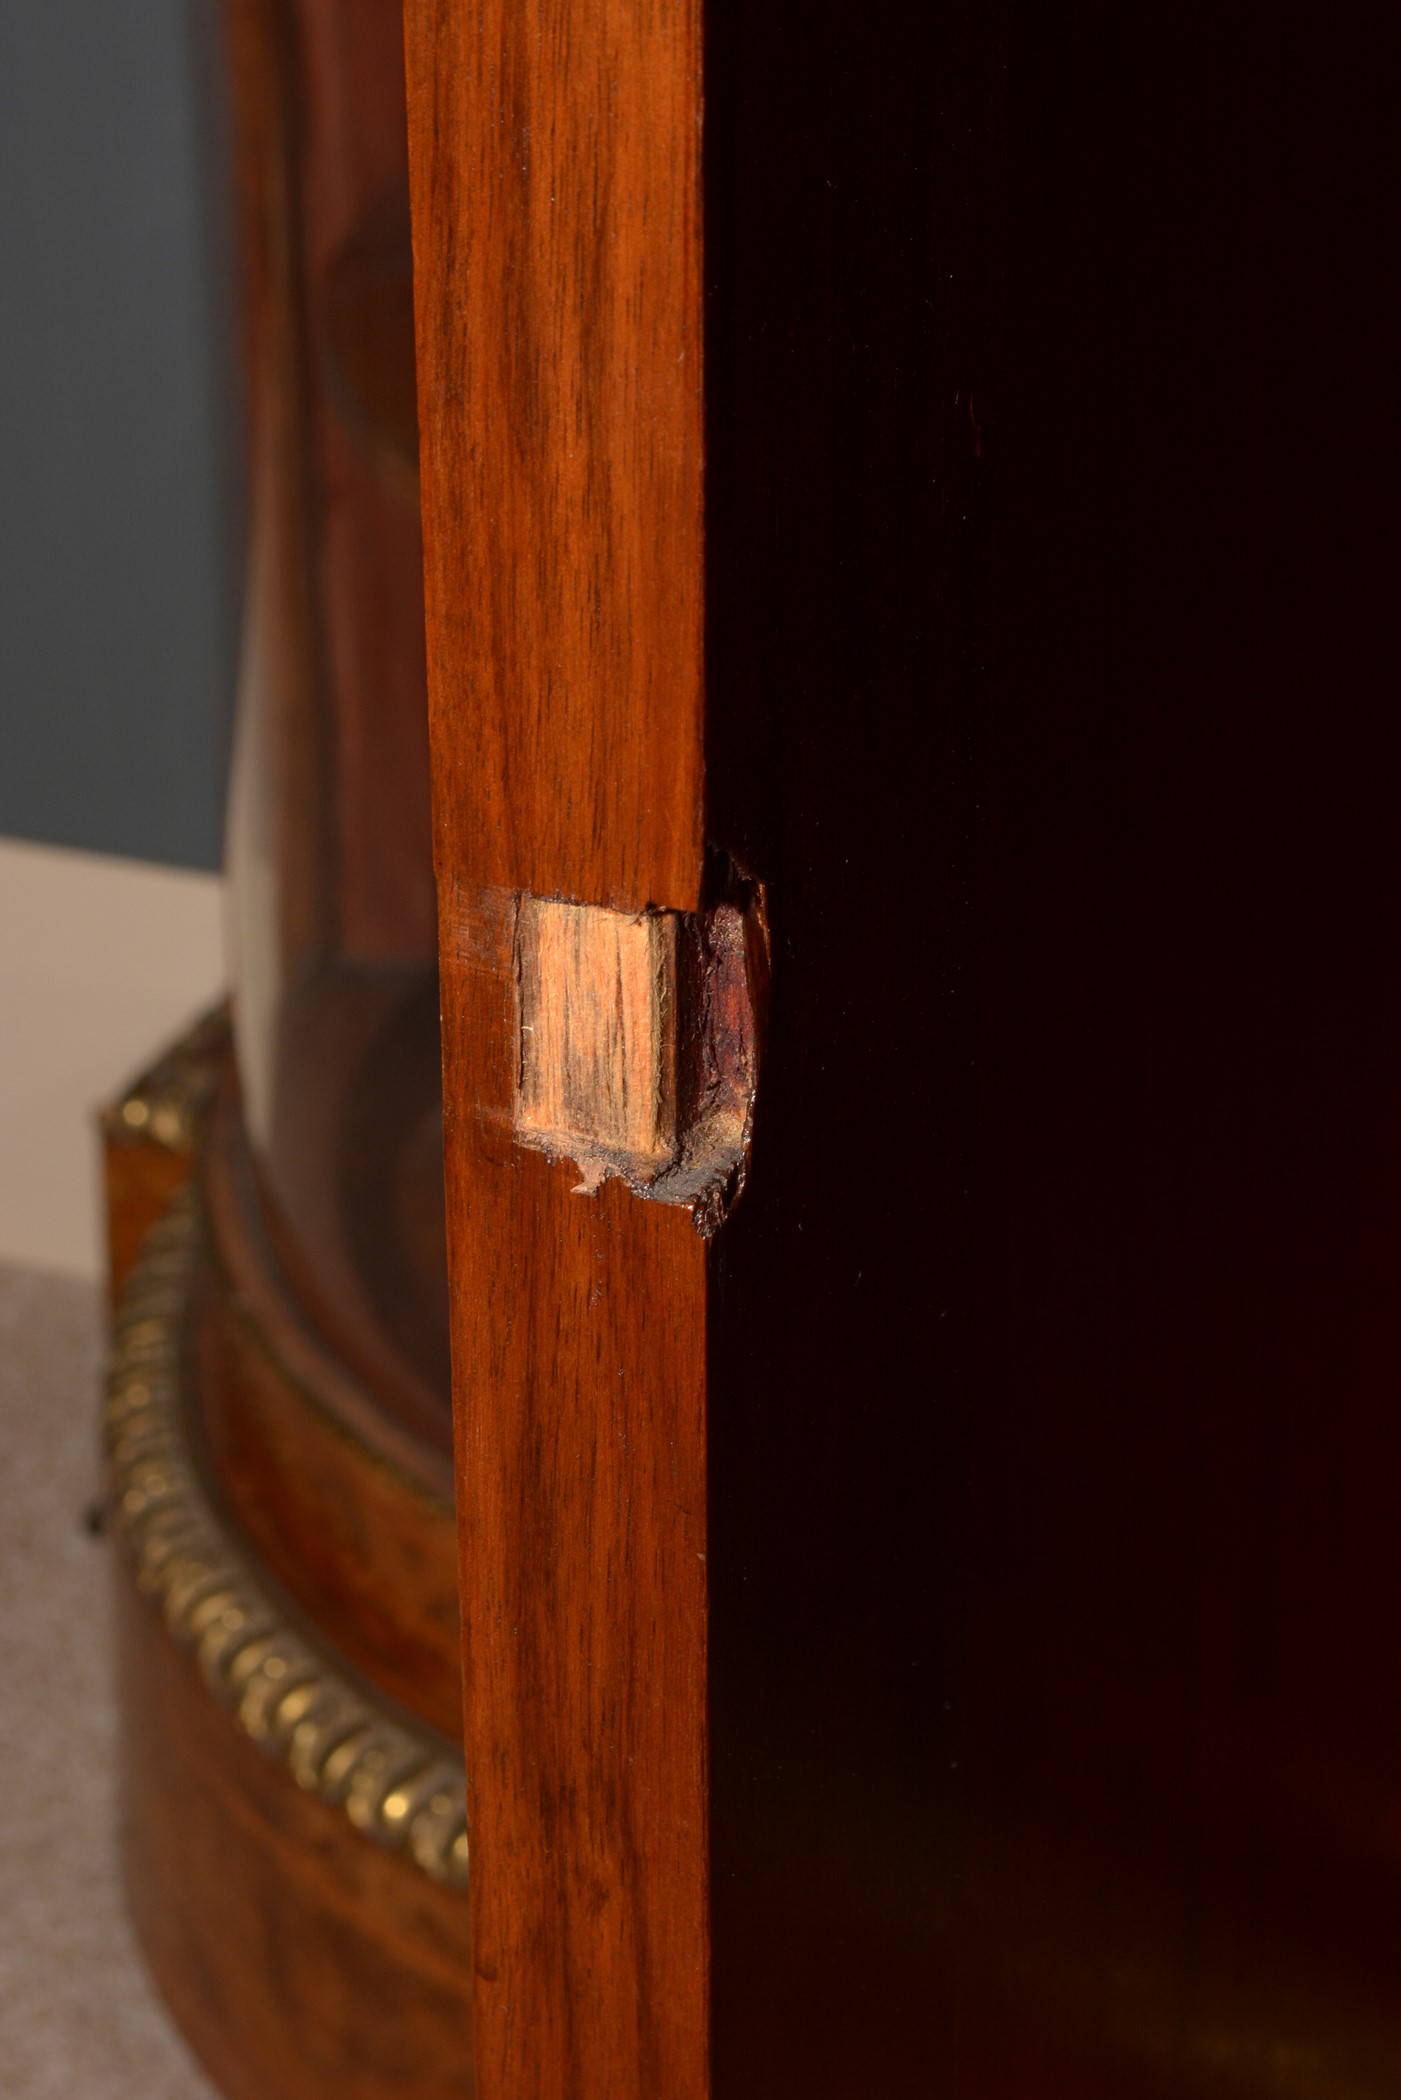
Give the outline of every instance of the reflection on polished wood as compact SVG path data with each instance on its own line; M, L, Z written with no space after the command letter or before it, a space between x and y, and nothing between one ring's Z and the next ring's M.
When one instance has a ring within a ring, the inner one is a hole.
M342 1808L356 1829L413 1860L431 1879L467 1886L465 1783L462 1765L429 1736L405 1727L387 1706L369 1701L327 1652L301 1635L278 1597L221 1521L200 1476L184 1383L187 1340L200 1264L202 1219L190 1192L182 1192L151 1231L121 1295L112 1350L106 1409L107 1462L114 1511L137 1590L156 1602L175 1644L192 1652L204 1681L248 1737L285 1765L299 1786Z
M212 1118L199 1184L209 1232L191 1334L199 1426L226 1505L272 1575L348 1658L404 1705L454 1740L461 1737L461 1694L450 1462L438 1421L423 1435L362 1378L322 1329L263 1231L233 1090L227 1083Z
M328 288L327 331L331 379L343 420L385 480L416 514L419 494L418 437L413 339L412 261L407 183L392 182L368 207L332 267Z
M114 1250L128 1244L152 1197L133 1160L145 1148L179 1164L187 1184L152 1227L122 1282L106 1418L118 1551L127 1879L138 1930L160 1985L205 2064L234 2100L397 2100L403 2078L434 2100L471 2093L467 1865L452 1511L445 1454L381 1407L316 1330L271 1257L252 1195L224 1024L218 1016L160 1062L107 1111Z
M126 1316L117 1342L113 1462L128 1523L120 1562L128 1878L143 1943L178 2018L223 2087L241 2100L373 2100L471 2091L457 1581L453 1534L441 1104L407 217L402 25L397 0L224 0L242 263L249 485L246 601L228 824L233 1043L199 1053L199 1108L173 1140L167 1082L131 1090L107 1120L113 1267L163 1310ZM188 1183L184 1203L132 1265L135 1244L175 1187Z
M243 1196L295 1296L384 1410L442 1455L437 1484L449 1478L450 1424L447 1282L442 1163L442 1116L436 973L427 965L362 966L326 962L287 992L279 1011L273 1044L271 1113L261 1141L251 1135L233 1172L249 1183Z

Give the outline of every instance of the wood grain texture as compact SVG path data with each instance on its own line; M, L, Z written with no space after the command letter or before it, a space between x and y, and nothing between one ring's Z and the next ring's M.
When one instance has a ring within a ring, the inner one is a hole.
M192 1658L177 1649L159 1613L120 1565L115 1586L121 1702L120 1766L122 1845L128 1895L143 1951L182 2031L228 2100L472 2100L469 1909L460 1892L431 1882L400 1857L366 1841L339 1810L298 1787L289 1773L269 1763L211 1696Z
M640 1201L618 1180L582 1197L573 1167L512 1143L513 981L508 922L476 920L470 938L443 952L450 1253L456 1276L453 1337L476 1984L477 2049L482 2096L675 2093L687 2100L707 2092L706 1525L704 1337L705 1253L687 1211Z
M770 962L768 929L761 886L736 880L729 893L700 914L619 912L521 895L514 907L516 1026L514 1129L520 1142L576 1164L579 1193L591 1193L607 1176L617 1176L645 1198L688 1208L702 1237L711 1238L733 1206L747 1179Z
M701 56L699 0L555 0L527 14L508 1L410 0L406 10L425 545L440 897L475 881L626 909L695 909L702 872L702 383L700 173Z
M449 1233L473 1871L478 2077L482 2100L700 2099L708 2091L704 1250L686 1211L640 1202L617 1181L577 1196L572 1168L514 1144L514 901L522 892L630 911L695 909L702 888L702 494L699 9L640 0L518 6L410 0L406 12L430 701L443 1003Z
M576 1161L587 1185L595 1186L613 1157L645 1174L671 1162L676 1152L676 1066L677 916L669 913L628 914L525 896L519 902L516 921L519 1063L516 1127L527 1142Z
M315 581L315 502L309 471L315 417L305 327L296 97L297 38L289 0L228 0L224 13L240 249L249 496L244 615L227 850L230 874L238 882L241 861L267 853L277 865L276 960L289 973L332 940L338 915L333 882L334 828L325 787L331 775L331 744L324 686L325 664Z
M397 1702L451 1738L461 1735L460 1652L451 1472L446 1450L415 1436L318 1329L303 1298L277 1261L260 1225L233 1098L228 1090L214 1110L197 1173L209 1232L190 1341L193 1389L203 1446L221 1504L266 1570L338 1652Z

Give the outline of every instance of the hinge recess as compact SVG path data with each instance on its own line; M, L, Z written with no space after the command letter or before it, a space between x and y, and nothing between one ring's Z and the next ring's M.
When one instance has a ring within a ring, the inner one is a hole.
M518 1141L577 1166L579 1193L592 1193L607 1177L619 1177L640 1197L689 1208L702 1235L713 1234L737 1199L747 1174L758 1081L760 1019L766 998L769 946L762 888L726 862L714 902L694 914L651 908L635 913L522 892L516 899L514 946L517 1033L514 1126Z

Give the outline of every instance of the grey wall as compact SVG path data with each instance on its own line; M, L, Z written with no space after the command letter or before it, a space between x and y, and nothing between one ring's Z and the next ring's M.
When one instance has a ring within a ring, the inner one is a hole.
M219 864L221 783L235 631L230 408L237 395L225 289L227 254L217 81L217 24L204 0L13 0L0 7L0 833L204 868Z

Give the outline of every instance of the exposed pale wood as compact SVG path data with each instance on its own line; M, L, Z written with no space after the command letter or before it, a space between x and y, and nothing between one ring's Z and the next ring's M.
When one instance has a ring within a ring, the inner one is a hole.
M612 1160L635 1173L654 1173L676 1156L677 914L653 912L636 915L524 896L516 916L519 1060L516 1126L525 1140L573 1159L583 1173L582 1189L593 1189Z
M700 914L627 914L523 896L515 905L516 1051L515 1133L521 1142L574 1162L582 1176L575 1193L590 1193L610 1174L652 1199L688 1207L705 1237L717 1229L740 1193L748 1170L769 964L768 931L760 887L736 881L735 894Z

